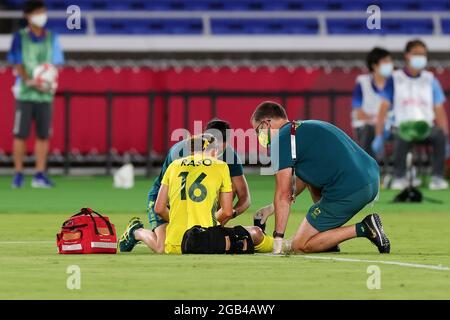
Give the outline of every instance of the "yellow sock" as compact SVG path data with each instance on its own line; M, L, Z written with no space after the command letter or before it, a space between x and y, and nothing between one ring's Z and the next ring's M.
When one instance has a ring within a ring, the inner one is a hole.
M265 253L272 252L273 248L273 244L274 240L273 237L267 236L265 235L262 241L262 242L257 245L255 245L255 252Z

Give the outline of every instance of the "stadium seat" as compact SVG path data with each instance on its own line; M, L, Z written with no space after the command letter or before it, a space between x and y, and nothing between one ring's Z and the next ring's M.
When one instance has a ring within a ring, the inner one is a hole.
M273 10L282 11L290 11L294 10L309 11L335 11L339 10L354 11L359 11L364 10L370 5L375 3L380 6L382 10L391 11L446 11L450 10L450 2L447 0L381 0L377 1L363 0L281 0L169 0L153 0L149 1L135 0L77 0L76 2L68 0L46 0L47 5L50 10L63 10L72 4L76 4L85 10L139 10L162 11L219 11L223 10L234 11L269 11ZM23 0L5 0L6 5L19 10L23 4Z
M445 0L426 0L428 1L420 0L382 0L376 2L382 10L391 11L444 11L448 10L450 5L449 1Z
M86 20L82 18L81 25L81 29L74 29L72 30L67 27L66 23L66 19L61 18L63 19L49 19L47 26L49 29L59 34L70 35L82 35L87 33Z
M100 34L202 34L202 23L201 19L96 19L95 24L97 33Z
M318 34L318 21L315 19L212 19L211 22L212 33L215 34Z
M442 22L442 32L445 34L450 34L450 19L443 19Z
M327 19L328 34L343 34L347 35L352 34L425 34L433 34L433 23L431 19L383 19L381 23L381 29L369 29L367 28L365 19Z

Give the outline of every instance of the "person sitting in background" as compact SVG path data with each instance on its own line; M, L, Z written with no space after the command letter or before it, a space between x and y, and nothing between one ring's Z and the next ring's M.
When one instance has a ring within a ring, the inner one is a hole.
M403 125L413 122L421 123L426 122L430 128L428 136L420 142L429 144L433 147L432 162L432 175L429 187L432 190L448 189L448 182L444 179L446 138L449 133L447 114L444 108L445 97L439 82L433 74L425 69L427 62L427 46L420 40L412 40L407 43L404 56L406 61L406 67L402 70L396 70L386 83L384 94L385 99L380 108L377 119L376 132L376 137L372 143L372 147L375 153L381 153L384 145L383 138L384 125L387 113L390 107L393 109L395 120L393 133L394 137L394 178L391 185L391 189L400 190L408 187L408 180L406 176L406 157L413 143L401 136L399 128Z
M371 145L375 137L375 128L376 118L383 100L380 94L384 89L387 79L391 76L393 69L393 64L390 52L382 48L376 47L370 51L367 57L367 67L371 73L359 75L356 79L356 85L353 92L352 105L352 126L355 131L358 144L370 155L375 158Z
M49 188L54 185L45 174L50 135L51 131L52 105L54 97L54 92L33 78L33 70L40 65L45 64L59 65L64 63L64 56L56 34L46 29L47 11L43 1L34 0L25 2L24 13L28 23L27 27L18 31L14 34L11 49L8 54L8 62L14 66L14 71L17 76L17 80L14 89L16 104L16 109L13 132L14 136L13 151L15 174L12 184L12 188L21 188L24 182L23 167L23 161L26 151L26 140L29 136L32 123L34 119L36 126L36 140L35 145L36 167L36 173L32 181L32 188Z

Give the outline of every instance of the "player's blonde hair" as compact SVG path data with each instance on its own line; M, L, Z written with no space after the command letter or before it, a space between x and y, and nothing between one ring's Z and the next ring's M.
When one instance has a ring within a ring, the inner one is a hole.
M203 133L203 134L191 137L189 140L190 150L192 154L195 153L209 151L216 148L217 146L216 138L211 134L209 133Z

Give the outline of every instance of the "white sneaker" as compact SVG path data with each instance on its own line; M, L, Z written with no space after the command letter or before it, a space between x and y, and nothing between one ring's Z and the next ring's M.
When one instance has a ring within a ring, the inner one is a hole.
M402 190L406 188L409 184L406 178L404 177L400 178L395 178L392 180L390 188L393 190Z
M444 190L448 189L449 185L447 181L443 178L438 176L432 176L429 185L429 189L432 190Z

